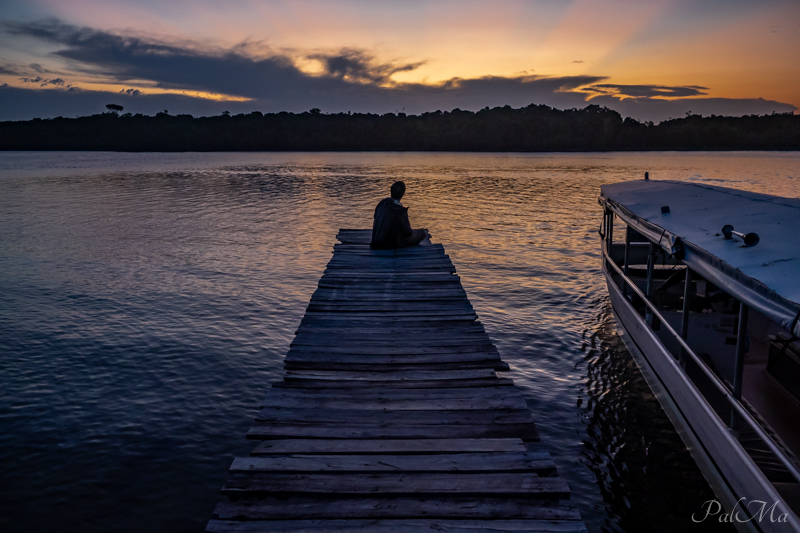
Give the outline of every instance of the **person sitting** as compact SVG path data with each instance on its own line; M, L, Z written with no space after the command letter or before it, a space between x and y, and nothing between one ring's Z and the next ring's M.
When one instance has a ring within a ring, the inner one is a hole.
M391 196L380 201L375 209L371 243L370 248L375 249L393 249L416 245L425 239L428 235L427 230L423 229L412 229L408 218L407 209L400 202L405 192L405 184L401 180L393 183L390 190Z

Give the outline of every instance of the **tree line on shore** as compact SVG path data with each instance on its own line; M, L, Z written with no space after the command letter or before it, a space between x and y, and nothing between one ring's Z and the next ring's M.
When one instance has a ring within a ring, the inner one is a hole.
M800 150L800 116L791 113L737 117L688 115L656 124L622 117L618 112L594 104L581 109L561 110L534 104L517 109L506 106L473 112L460 110L427 112L419 115L352 113L325 114L316 109L301 113L284 112L263 114L257 111L247 114L200 117L159 113L154 116L122 114L123 107L109 104L109 112L83 117L0 122L0 150L207 151L517 151L521 152L566 151L707 150Z

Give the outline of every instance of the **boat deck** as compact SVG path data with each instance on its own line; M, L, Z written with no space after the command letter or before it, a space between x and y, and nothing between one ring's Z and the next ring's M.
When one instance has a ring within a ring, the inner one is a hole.
M483 328L441 244L377 251L369 249L370 230L340 230L337 244L286 357L284 381L274 383L247 438L259 441L249 456L234 459L223 493L228 498L217 506L207 532L299 532L344 531L408 533L429 530L452 532L586 532L565 481L557 475L555 464L541 443L528 405L510 379L497 376L496 371L508 369Z

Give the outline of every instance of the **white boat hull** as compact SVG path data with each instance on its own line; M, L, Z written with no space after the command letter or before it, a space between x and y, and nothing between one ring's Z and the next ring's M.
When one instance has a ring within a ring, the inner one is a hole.
M674 425L724 509L721 513L731 513L732 520L739 531L772 533L792 531L800 532L800 520L789 508L772 484L755 464L727 426L721 420L684 372L680 365L636 311L611 278L604 264L603 268L615 317L623 333L622 337L651 388ZM706 514L704 502L698 502L695 518L700 519ZM705 521L719 521L720 515L706 517Z

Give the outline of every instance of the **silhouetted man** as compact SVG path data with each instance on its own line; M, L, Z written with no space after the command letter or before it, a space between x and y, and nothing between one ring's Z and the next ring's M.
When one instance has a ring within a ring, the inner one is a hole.
M405 184L400 180L391 185L391 197L383 199L375 208L371 248L376 249L394 249L418 244L427 237L427 229L412 229L409 222L407 212L408 208L399 203L405 192Z

